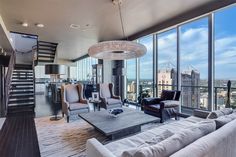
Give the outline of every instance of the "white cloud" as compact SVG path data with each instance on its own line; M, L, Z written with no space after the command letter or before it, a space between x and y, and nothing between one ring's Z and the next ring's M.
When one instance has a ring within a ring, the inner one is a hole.
M195 28L189 29L181 33L180 47L180 51L181 59L180 57L181 69L192 65L200 71L202 77L207 79L208 55L208 29L205 25L200 28ZM224 34L224 36L219 36L215 41L215 59L216 71L217 79L221 75L221 77L231 76L235 75L231 71L236 68L236 35L228 35ZM158 63L163 64L169 62L176 64L176 56L177 46L176 32L174 32L164 35L161 34L158 39ZM152 39L147 40L147 36L146 39L142 40L144 45L147 47L149 53L145 55L145 56L141 58L142 69L143 75L152 75L152 70L150 70L152 65L152 53L153 46L152 43Z

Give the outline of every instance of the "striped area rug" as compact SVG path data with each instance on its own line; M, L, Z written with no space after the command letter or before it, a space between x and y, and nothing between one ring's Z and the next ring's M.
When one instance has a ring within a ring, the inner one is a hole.
M87 139L95 137L96 138L101 142L104 143L107 141L107 138L103 135L97 131L90 125L83 120L77 117L72 117L74 118L70 120L70 123L67 123L65 119L62 119L58 121L50 121L50 117L44 117L40 118L36 118L35 121L37 132L39 144L40 149L41 157L85 157L85 151L86 143Z

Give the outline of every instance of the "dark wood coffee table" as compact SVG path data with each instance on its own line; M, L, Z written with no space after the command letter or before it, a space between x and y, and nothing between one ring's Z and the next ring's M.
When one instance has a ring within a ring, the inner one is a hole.
M125 111L116 117L111 116L108 112L108 110L104 110L96 112L85 113L79 114L79 116L90 124L96 129L102 133L106 136L112 139L112 140L121 138L128 135L136 133L141 131L141 125L153 122L159 122L160 120L159 118L149 115L145 114L141 111L139 111L132 109L127 108L123 108L124 110Z

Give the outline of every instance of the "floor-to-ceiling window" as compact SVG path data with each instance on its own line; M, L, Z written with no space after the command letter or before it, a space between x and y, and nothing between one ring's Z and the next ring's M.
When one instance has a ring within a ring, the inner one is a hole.
M126 70L127 70L126 74L126 78L127 92L126 97L128 101L135 102L137 101L137 76L136 78L137 74L136 72L137 68L136 59L131 59L126 61Z
M150 93L150 97L156 93L153 94L153 80L156 79L155 81L158 91L159 97L162 90L177 89L178 86L181 91L181 99L182 111L187 112L194 108L207 109L217 109L224 108L229 101L231 106L236 108L236 73L233 72L236 67L236 20L233 20L236 15L236 5L224 9L218 10L203 17L187 22L183 24L179 24L166 31L156 33L157 40L153 40L153 35L146 36L138 39L138 41L146 46L148 50L147 54L137 60L136 65L138 74L136 74L137 78L138 89L136 89L138 96L145 92ZM229 80L231 84L230 99L228 100L227 84ZM212 84L211 80L214 80L214 93L210 90L212 89L207 86ZM128 71L132 71L129 66L136 63L134 61L132 64L127 61L127 67ZM212 32L215 39L213 41L209 38ZM213 102L216 104L213 108L208 102ZM214 57L213 61L214 65L212 67L212 58L207 58L213 55ZM157 49L153 50L153 43L157 45ZM210 52L212 44L215 46L212 52ZM127 81L132 77L128 74L127 74ZM214 15L213 24L210 16ZM155 73L153 67L157 65ZM157 58L153 60L153 56L157 56ZM126 82L130 85L130 81ZM212 93L215 97L211 97ZM208 26L214 26L211 28Z
M181 103L183 107L191 108L195 108L208 109L208 19L207 17L182 25L180 28L180 69L181 75L180 73L181 79L180 77L182 96L182 103Z
M91 81L92 75L92 65L93 65L98 63L97 59L91 58L92 57L88 57L83 59L82 59L78 61L77 62L77 77L78 81L87 82Z
M215 29L215 89L215 93L214 97L216 106L214 107L217 109L224 108L227 103L228 100L227 95L227 84L230 79L231 83L231 97L230 102L231 106L236 107L236 71L235 73L236 65L236 20L234 20L236 16L236 6L235 6L227 8L218 11L214 14L215 20L214 18L215 24L214 23Z
M147 97L152 97L154 93L153 92L153 35L150 35L139 39L139 43L140 43L146 46L147 50L147 53L143 56L139 58L139 72L140 70L139 77L139 87L138 96L139 102L142 98Z
M162 90L172 90L176 89L177 85L177 33L176 29L171 29L171 30L161 33L158 34L157 39L157 62L158 66L157 73L158 96L160 96Z

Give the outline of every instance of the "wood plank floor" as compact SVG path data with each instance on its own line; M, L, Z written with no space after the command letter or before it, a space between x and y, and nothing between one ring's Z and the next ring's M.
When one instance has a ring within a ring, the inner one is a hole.
M30 112L25 112L21 113L14 114L7 116L6 120L0 132L0 156L3 157L40 157L40 153L39 148L37 136L36 129L34 121L34 114Z

